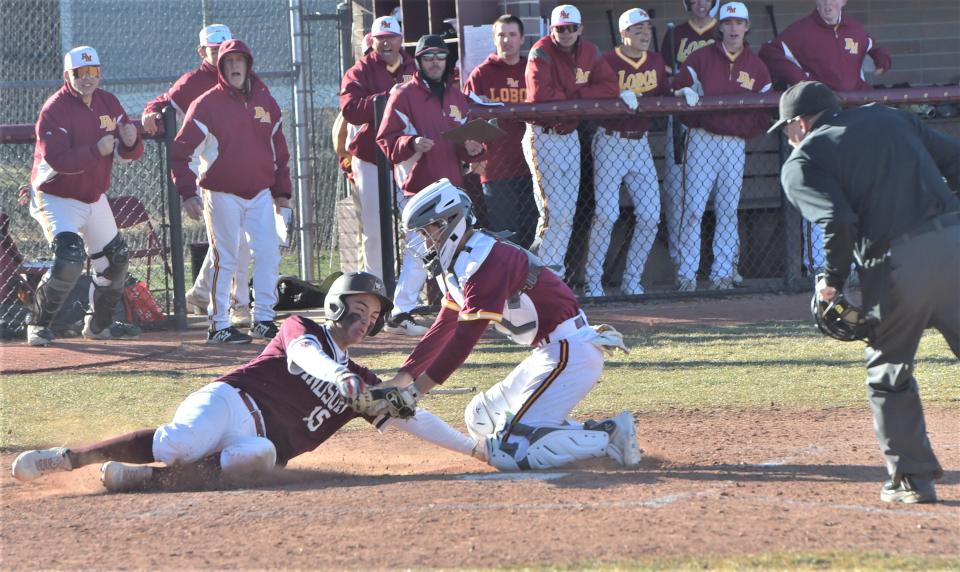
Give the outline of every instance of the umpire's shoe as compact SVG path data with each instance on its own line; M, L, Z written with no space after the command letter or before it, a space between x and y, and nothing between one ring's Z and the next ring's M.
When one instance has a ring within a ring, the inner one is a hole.
M938 501L933 480L921 479L906 475L897 475L892 479L885 482L881 490L880 499L885 502L910 504L919 503L930 503Z
M403 312L399 314L391 316L386 322L384 329L390 333L415 337L421 337L426 333L427 327L417 323L411 314L407 312Z
M54 448L50 449L25 451L14 460L12 467L13 476L19 481L28 481L36 479L49 473L71 471L73 468L66 448Z
M145 465L132 465L113 461L102 464L100 471L100 479L105 488L111 492L122 492L139 491L148 489L152 483L153 467Z
M135 325L122 322L114 322L109 326L98 332L93 331L93 314L88 314L85 318L82 334L84 338L98 340L123 339L137 339L141 333L141 329Z
M251 337L256 338L271 340L278 334L278 327L276 323L272 321L255 321L251 327L249 332Z
M244 344L251 343L253 338L250 336L241 332L235 326L229 326L219 330L209 330L206 344Z

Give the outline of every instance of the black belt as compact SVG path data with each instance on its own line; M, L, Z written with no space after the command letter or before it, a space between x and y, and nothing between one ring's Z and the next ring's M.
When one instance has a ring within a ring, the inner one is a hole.
M644 138L647 132L643 131L621 131L609 129L605 129L605 134L612 136L617 136L624 139L633 140L639 140Z
M254 420L257 436L266 438L265 427L261 411L255 407L255 405L252 399L245 391L237 389L238 392L242 400L246 406Z
M938 231L946 227L954 226L960 223L960 211L943 214L928 220L909 231L890 241L890 246L893 247L907 242L910 240L932 231Z

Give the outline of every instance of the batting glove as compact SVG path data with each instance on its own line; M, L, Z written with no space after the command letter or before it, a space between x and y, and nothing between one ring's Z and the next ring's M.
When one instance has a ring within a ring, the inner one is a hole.
M620 92L619 97L630 110L635 111L638 107L638 99L636 93L630 90L625 90Z
M686 104L690 107L694 107L698 105L700 97L700 95L690 87L685 87L676 91L676 95L684 98Z
M343 399L348 406L355 411L361 409L361 400L366 394L366 385L358 375L352 372L346 370L339 373L337 378L334 383Z

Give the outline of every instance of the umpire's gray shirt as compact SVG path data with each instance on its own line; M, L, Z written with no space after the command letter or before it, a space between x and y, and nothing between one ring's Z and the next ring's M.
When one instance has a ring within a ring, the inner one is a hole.
M798 148L794 149L782 168L781 181L788 200L799 209L804 217L823 228L827 279L828 285L841 289L848 275L854 250L862 264L868 267L887 252L891 240L942 213L960 210L960 199L951 192L944 179L960 177L960 140L927 128L918 116L876 104L871 104L830 115L829 111L820 118Z

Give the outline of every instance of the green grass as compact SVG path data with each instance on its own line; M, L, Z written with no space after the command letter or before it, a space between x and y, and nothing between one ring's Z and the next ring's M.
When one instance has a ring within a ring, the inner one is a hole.
M862 344L834 342L814 332L808 324L797 322L767 323L726 327L660 327L627 334L630 355L618 353L608 359L602 381L575 410L575 416L594 416L628 409L639 412L678 409L787 407L821 409L842 406L866 407ZM231 368L215 370L98 372L91 370L0 377L0 448L13 449L87 441L134 428L154 426L169 419L182 397ZM942 337L932 331L923 338L918 354L917 375L925 405L960 408L955 382L960 376L960 368ZM444 387L474 387L483 390L504 378L530 351L500 339L483 342ZM473 394L428 396L422 404L449 422L462 424L462 411ZM359 350L353 356L388 379L407 355L400 352ZM364 426L357 421L348 426L348 431Z

